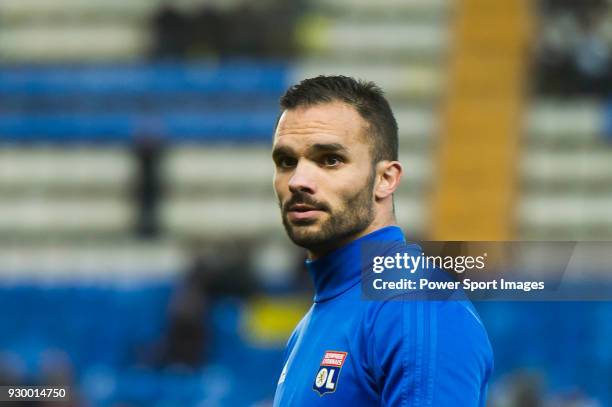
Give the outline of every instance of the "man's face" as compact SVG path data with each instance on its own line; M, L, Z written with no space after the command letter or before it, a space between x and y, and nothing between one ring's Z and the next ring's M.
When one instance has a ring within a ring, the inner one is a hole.
M307 107L302 107L285 111L279 121L274 138L273 155L275 166L274 186L281 210L284 227L292 241L298 245L313 250L323 250L340 244L345 240L357 235L368 227L374 219L374 198L373 194L374 174L370 148L365 133L368 125L354 108L341 102L330 102Z

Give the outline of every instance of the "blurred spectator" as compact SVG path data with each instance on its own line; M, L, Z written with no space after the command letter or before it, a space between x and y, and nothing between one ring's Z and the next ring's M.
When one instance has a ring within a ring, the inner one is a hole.
M74 367L69 355L64 351L57 349L48 349L41 357L39 385L61 386L65 386L69 387L70 397L70 402L42 402L35 405L46 406L76 407L85 405L76 385L76 379L74 373Z
M578 390L576 390L571 392L554 397L547 403L547 407L601 407L600 403L592 399Z
M138 137L133 151L137 167L137 177L134 188L137 211L137 222L136 229L137 235L143 238L149 238L156 237L159 232L159 224L157 214L158 205L162 194L162 183L160 177L160 162L163 155L163 146L160 139L153 137Z
M542 25L540 39L536 59L536 84L538 91L545 94L562 95L592 95L605 97L610 95L612 88L612 23L610 19L610 2L606 0L569 1L565 0L546 0L541 3Z
M540 376L531 372L519 371L499 382L495 385L490 394L489 401L489 405L493 407L543 407L543 396L542 381Z
M299 2L268 1L255 3L245 2L237 7L230 9L203 5L192 10L182 12L174 6L168 5L158 10L154 18L153 24L155 36L155 44L152 57L172 58L210 56L223 58L235 56L245 56L261 58L286 58L295 55L295 45L293 39L293 28L299 7Z
M25 382L26 367L24 362L17 354L10 352L2 352L0 355L0 386L6 386L10 385L21 384Z
M192 250L192 261L177 289L172 296L168 312L168 329L162 341L148 358L157 366L185 369L197 369L207 361L210 342L210 321L211 303L221 297L237 297L244 298L250 296L256 289L248 263L249 247L244 241L239 243L224 243L210 244L200 247L197 243Z

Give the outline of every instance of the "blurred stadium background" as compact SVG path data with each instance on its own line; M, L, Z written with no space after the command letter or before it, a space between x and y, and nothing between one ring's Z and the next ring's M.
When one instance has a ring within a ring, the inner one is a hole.
M295 2L230 0L0 0L0 383L5 384L71 384L74 406L262 406L271 404L286 338L310 303L310 284L302 268L303 253L287 244L271 187L272 168L269 151L279 96L289 85L305 77L335 73L374 80L386 90L399 122L401 155L407 173L396 199L399 221L411 240L612 240L612 8L608 0L377 0L304 0ZM612 305L600 302L538 303L477 303L496 351L496 372L490 391L490 406L612 406Z

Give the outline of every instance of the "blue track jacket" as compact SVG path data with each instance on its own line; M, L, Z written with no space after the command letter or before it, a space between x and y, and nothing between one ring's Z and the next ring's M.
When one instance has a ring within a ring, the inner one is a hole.
M469 300L400 300L391 298L374 301L363 298L361 285L362 273L367 273L372 264L364 260L363 247L375 248L376 255L393 255L398 252L407 252L415 256L422 254L419 245L406 243L401 228L390 225L358 239L314 261L307 261L307 267L314 281L315 291L314 304L295 329L288 342L283 369L280 375L274 400L275 407L331 406L484 407L488 381L492 371L493 359L492 350L485 329Z

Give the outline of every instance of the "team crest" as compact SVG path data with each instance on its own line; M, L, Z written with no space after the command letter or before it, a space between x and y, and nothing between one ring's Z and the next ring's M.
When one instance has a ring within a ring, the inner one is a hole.
M347 352L333 351L326 351L320 365L313 384L313 390L317 391L321 397L326 393L330 393L336 390L340 373L347 356Z

